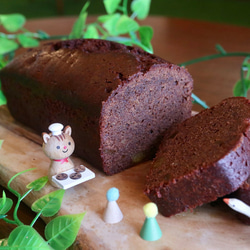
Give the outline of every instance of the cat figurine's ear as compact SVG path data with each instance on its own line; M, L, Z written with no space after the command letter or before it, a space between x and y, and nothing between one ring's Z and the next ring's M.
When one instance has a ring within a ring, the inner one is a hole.
M44 132L45 133L42 133L43 140L46 145L49 139L50 139L50 135Z
M69 125L65 127L64 132L64 133L69 135L70 137L72 133L72 130L70 126Z

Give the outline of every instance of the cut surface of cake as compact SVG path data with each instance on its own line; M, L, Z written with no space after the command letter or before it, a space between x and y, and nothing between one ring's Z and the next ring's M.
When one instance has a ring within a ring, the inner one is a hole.
M231 193L238 189L248 177L250 172L250 134L249 130L250 122L250 101L242 97L232 97L225 100L211 108L204 110L198 114L186 120L170 131L167 132L160 146L147 177L145 192L150 199L157 204L160 212L165 216L170 216L215 200L218 198Z
M16 58L0 72L0 76L3 91L7 99L7 105L14 118L18 121L40 133L46 131L50 124L56 122L71 126L74 132L73 136L76 146L75 153L94 166L102 170L109 175L114 174L152 157L161 139L163 131L191 116L193 80L187 70L137 48L129 47L113 42L91 39L78 39L46 44L38 48L31 49Z

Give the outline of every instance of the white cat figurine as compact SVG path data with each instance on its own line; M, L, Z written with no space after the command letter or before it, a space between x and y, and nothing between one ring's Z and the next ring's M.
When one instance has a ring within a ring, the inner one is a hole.
M70 126L66 126L62 132L63 125L59 123L54 123L49 126L50 134L42 133L43 141L44 141L43 146L43 150L46 155L51 159L48 175L51 185L58 187L52 180L52 175L57 175L70 169L74 168L74 164L69 157L74 151L75 145L74 141L71 136L72 130Z

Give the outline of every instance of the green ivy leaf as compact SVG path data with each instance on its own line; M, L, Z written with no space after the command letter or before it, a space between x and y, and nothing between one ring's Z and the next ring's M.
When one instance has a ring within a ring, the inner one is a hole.
M233 95L236 96L245 96L245 92L246 90L247 92L249 90L250 86L250 79L244 79L244 81L242 84L242 80L237 81L233 89ZM244 92L244 90L243 86L244 86L245 84L245 90Z
M81 222L85 214L86 213L82 213L80 214L66 215L57 217L48 223L45 229L45 237L48 241L51 247L57 250L57 249L60 250L65 249L72 245L75 240L81 224Z
M7 214L7 213L11 208L13 204L13 202L10 198L6 198L5 193L4 193L2 198L0 198L0 215L4 215Z
M34 191L38 191L42 189L46 184L48 181L48 176L44 176L40 178L39 178L34 181L30 183L25 187L28 189L33 189Z
M15 41L0 37L0 55L3 55L15 50L20 46L17 45L19 44L15 42Z
M82 13L84 14L81 14L75 23L74 22L73 28L69 36L70 39L74 39L81 38L82 36L83 30L87 16L87 13Z
M99 38L99 34L97 28L96 29L95 25L89 25L87 28L87 29L84 34L84 38L88 39L89 38L97 39Z
M6 195L4 191L3 192L2 198L0 198L0 210L1 212L1 210L4 206L6 202ZM1 214L2 213L0 213L0 214Z
M148 26L141 26L138 31L139 33L139 37L140 35L141 42L144 46L148 48L148 52L149 50L152 54L153 53L153 49L151 43L151 41L153 37L153 31L152 27Z
M139 24L137 22L125 15L122 15L119 19L115 27L116 28L116 32L118 35L123 34L125 34L129 32L134 32L138 30L139 28Z
M0 54L0 69L4 68L7 64L8 62L9 61L5 59L8 59L3 55ZM1 80L0 82L0 87L1 85Z
M113 15L100 15L102 16L98 16L97 21L103 23L107 22Z
M113 14L117 9L118 8L121 1L122 0L104 0L103 2L107 13L109 14Z
M19 29L23 27L26 21L25 16L24 16L20 14L10 14L6 15L0 15L0 22L8 32L15 32L19 30Z
M10 198L6 198L6 200L3 207L2 208L1 210L0 208L0 215L4 215L7 214L7 213L11 208L13 204L13 202ZM2 202L2 198L0 198L0 203Z
M4 140L0 140L0 150L2 146Z
M151 0L133 0L131 4L131 10L135 13L137 14L137 18L141 20L141 19L145 19L148 15L150 8Z
M43 216L48 217L55 215L60 209L64 193L65 193L65 190L61 189L59 189L44 196L34 202L31 207L32 211L37 212L41 212Z
M38 233L35 229L31 227L26 225L22 225L14 229L11 233L8 239L8 246L11 248L2 248L5 249L33 249L46 250L50 250L52 249L47 243Z
M0 246L3 246L1 247L5 246L6 247L8 244L8 239L3 239L1 240L0 241ZM7 249L9 248L1 248L3 249Z
M69 38L72 39L81 38L83 35L83 29L85 25L86 20L88 13L86 11L90 3L89 1L87 2L86 2L82 9L78 18L74 24L71 33L69 34Z
M39 41L31 37L27 36L24 34L18 34L17 37L17 39L22 46L22 47L26 48L31 47L35 47L39 46Z
M106 20L104 21L103 26L109 33L112 36L117 36L118 34L116 27L117 23L121 16L119 13L114 14L110 15L102 16L102 19L104 19L104 16Z

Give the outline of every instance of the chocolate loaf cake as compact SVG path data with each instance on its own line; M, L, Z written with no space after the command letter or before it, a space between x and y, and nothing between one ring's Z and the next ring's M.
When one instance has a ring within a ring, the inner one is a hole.
M47 44L39 48L32 49L16 58L0 72L3 92L6 96L8 108L15 119L39 132L47 131L48 126L54 122L59 122L65 125L70 125L75 134L72 135L76 145L75 153L94 166L99 168L109 175L114 174L152 157L164 131L173 125L187 119L191 114L191 94L193 86L192 78L186 69L168 62L154 55L145 52L138 48L129 47L113 42L90 39L63 41Z
M145 192L150 199L157 204L160 212L165 216L170 216L215 200L218 198L231 193L238 189L248 177L250 172L250 101L242 97L233 97L225 100L210 109L205 110L194 116L186 120L166 133L154 160L147 178Z

